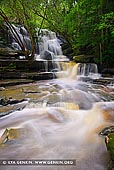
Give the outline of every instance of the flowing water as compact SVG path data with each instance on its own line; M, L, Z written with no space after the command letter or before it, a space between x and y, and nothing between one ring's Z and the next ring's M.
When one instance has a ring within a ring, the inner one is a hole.
M46 29L43 29L39 30L39 28L37 28L34 36L35 38L35 55L34 59L37 60L54 60L65 61L69 61L69 59L65 56L63 55L61 45L62 41L56 36L56 33ZM13 25L12 26L13 29L10 29L8 25L5 25L8 27L10 35L11 42L11 46L16 50L23 50L21 49L22 47L20 46L24 46L25 50L29 50L30 51L32 49L31 42L29 35L27 31L24 26L18 25L17 26ZM19 59L25 59L25 57L23 56L19 56Z
M62 55L62 51L59 41L59 39L57 39L56 34L55 32L49 31L47 29L43 29L41 30L41 34L42 35L38 36L39 46L39 51L40 55L43 51L48 51L52 52L56 55Z
M0 135L2 135L6 128L13 129L13 135L9 134L9 140L5 143L1 145L0 150L0 160L32 160L47 159L51 160L56 159L76 159L76 166L41 166L35 165L31 166L27 166L17 165L19 166L6 165L0 166L0 170L29 170L27 169L36 170L42 170L46 169L61 170L106 170L109 159L109 156L105 144L104 138L98 135L98 134L104 127L108 126L113 125L114 117L114 89L112 88L101 85L99 85L88 82L79 81L76 77L79 64L77 65L65 63L61 65L64 68L62 72L57 74L59 78L47 81L39 81L31 84L12 86L6 88L0 91L1 96L7 96L7 98L11 96L16 99L22 99L26 97L27 101L18 104L5 106L1 106L0 109L1 112L14 109L15 111L5 116L0 118ZM24 109L15 110L18 106L23 108L24 105Z

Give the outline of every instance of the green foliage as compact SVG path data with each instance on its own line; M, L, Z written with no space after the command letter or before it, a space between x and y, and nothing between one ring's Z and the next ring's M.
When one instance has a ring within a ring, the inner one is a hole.
M72 48L75 55L80 54L91 54L97 56L97 62L102 64L103 62L109 64L110 64L110 61L113 61L114 49L113 51L114 41L114 11L113 7L114 5L114 1L104 0L48 0L2 0L0 3L2 9L8 17L11 23L24 25L27 29L29 33L31 39L31 43L34 48L34 35L36 27L43 28L47 28L60 34L64 37ZM0 16L0 20L4 20L1 18Z
M114 12L110 12L110 13L103 14L101 17L101 18L100 22L98 26L99 30L106 29L110 28L111 31L114 27Z
M112 133L108 135L105 140L108 152L109 152L110 156L112 161L114 161L114 133Z
M11 68L15 69L16 68L16 64L14 63L10 63L8 66L9 70Z

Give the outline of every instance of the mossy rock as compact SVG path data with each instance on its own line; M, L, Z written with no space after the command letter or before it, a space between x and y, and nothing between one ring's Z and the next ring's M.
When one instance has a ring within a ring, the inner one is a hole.
M85 62L83 63L94 62L94 60L95 56L91 55L77 55L79 56L74 56L73 59L75 62L80 63Z
M101 131L99 133L100 136L106 136L112 133L114 133L114 126L109 126L107 127L106 127Z
M112 161L114 161L114 133L110 133L109 135L105 137L105 141L107 148L108 151L110 155Z

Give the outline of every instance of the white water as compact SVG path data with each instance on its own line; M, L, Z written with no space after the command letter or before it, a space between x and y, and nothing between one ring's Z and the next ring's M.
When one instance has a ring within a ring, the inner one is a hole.
M43 60L42 55L44 55L44 52L48 52L52 55L52 59L56 61L56 60L63 61L69 61L69 59L65 56L62 53L62 49L60 44L60 40L57 37L55 32L50 31L46 29L41 29L40 32L40 36L39 33L39 29L40 28L36 29L36 44L35 44L36 46L34 59L37 60ZM27 50L31 50L31 43L29 35L27 31L24 27L19 25L19 26L12 25L14 29L15 30L10 31L11 36L12 40L12 47L17 50L22 50L19 44L17 43L19 42L24 45L26 51ZM22 59L25 57L21 56L20 55L20 59ZM8 25L7 27L9 28Z
M20 129L20 138L8 142L5 146L0 148L0 159L10 159L14 160L37 159L76 159L76 166L67 167L61 166L43 167L33 166L29 169L71 169L83 170L87 169L92 170L90 169L97 170L105 170L108 162L108 156L105 145L104 141L105 140L98 136L98 132L104 127L111 124L110 119L105 119L110 115L110 111L114 113L114 103L100 103L95 105L91 110L87 111L81 110L77 111L73 110L68 110L61 108L48 108L44 109L38 108L27 108L20 112L19 111L1 119L0 122L0 126L1 130L7 127ZM28 169L28 166L20 166L16 167L10 166L4 166L0 169L6 169L11 170L15 169L24 170ZM107 116L103 112L105 111Z
M89 78L94 79L98 79L102 76L98 73L98 69L96 64L94 63L77 63L77 64L73 62L61 62L61 68L60 72L57 72L56 74L58 78L63 78L61 77L65 78L64 77L66 78L73 79L81 80L81 78Z
M56 55L62 55L62 51L61 47L59 43L59 41L56 36L56 33L51 31L45 30L47 29L42 29L41 32L41 36L37 38L39 38L38 42L39 40L39 51L40 55L43 51L48 51L52 52Z
M58 69L61 70L61 66L63 71L57 72L59 79L55 80L38 82L33 84L16 86L7 88L3 91L0 90L1 96L11 96L16 99L25 98L29 99L28 103L24 109L20 111L16 111L0 119L0 134L2 135L6 128L11 128L15 129L19 132L19 136L15 139L11 139L0 147L0 159L9 160L15 160L23 159L21 160L42 159L76 159L76 166L15 166L0 166L0 170L28 170L28 168L32 170L51 170L106 170L109 158L106 148L104 138L100 137L98 134L104 127L108 126L113 125L114 117L114 103L112 100L112 91L106 89L106 87L102 86L95 85L88 83L77 81L77 74L80 73L80 76L88 76L91 72L93 75L97 73L96 65L91 65L91 68L84 66L80 72L79 70L80 64L75 65L71 61L70 66L67 62L61 65L58 65ZM44 34L43 47L41 50L47 49L53 52L58 53L59 52L53 50L55 41L53 37L49 37L49 39L45 40L46 36ZM45 68L48 72L48 64L49 63L45 62ZM53 42L49 48L48 44L49 41ZM30 93L31 89L37 93ZM3 107L4 111L7 107ZM46 44L44 46L44 42L48 43ZM48 42L45 41L49 40Z
M12 25L15 30L14 32L14 29L12 34L11 30L10 30L12 37L12 42L13 40L12 45L12 47L17 50L21 50L21 48L17 42L16 43L15 37L20 43L20 40L21 40L24 45L26 50L31 50L31 45L30 38L29 38L27 30L23 27L25 26L18 26ZM20 36L20 39L19 38Z
M95 73L93 74L98 74L98 69L96 64L92 63L81 63L78 69L78 73L79 75L88 76L90 74Z
M0 159L24 160L27 159L29 160L34 159L76 159L76 166L18 166L1 166L0 170L28 170L29 167L31 170L35 170L37 169L42 170L46 169L61 170L106 170L109 158L105 144L104 139L97 134L105 127L113 124L114 118L114 102L108 102L103 102L103 95L110 95L109 92L105 92L105 87L101 86L96 87L91 84L77 81L75 77L77 73L76 66L74 66L70 76L70 71L67 78L57 79L58 80L45 81L23 86L21 85L11 89L15 98L21 95L31 99L26 108L20 111L16 111L11 114L0 119L0 134L2 135L3 131L7 128L12 128L18 130L20 134L18 138L10 140L0 148ZM39 92L35 94L26 93L24 94L21 90L22 87L24 91L29 92L29 88L35 91L37 90ZM11 95L10 91L6 89L7 95ZM101 90L102 94L98 95ZM68 66L64 66L65 68L69 68Z

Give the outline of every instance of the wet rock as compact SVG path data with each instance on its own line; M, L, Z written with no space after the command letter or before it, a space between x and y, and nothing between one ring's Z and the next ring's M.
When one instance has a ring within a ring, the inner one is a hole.
M45 86L39 86L39 90L42 91L43 91L56 92L57 90L57 88L52 85L49 85Z
M6 129L0 138L0 145L1 145L7 142L8 138L8 129L6 127Z
M27 93L39 93L41 92L35 91L24 91L26 90L22 91L26 94Z
M53 60L55 56L53 52L47 50L47 51L42 52L40 56L42 59L49 60Z
M21 102L28 101L26 99L16 100L11 98L11 96L8 100L5 96L5 98L1 98L0 101L0 105L5 106L9 104L12 105L12 104L16 104Z
M26 105L22 105L24 106L21 106L11 110L3 112L0 113L0 117L2 117L10 114L16 111L20 111L24 109Z
M10 48L0 48L0 57L1 59L3 55L4 56L6 57L6 55L9 59L12 55L12 57L18 56L18 55L17 51Z
M27 79L38 80L42 80L53 79L54 77L53 73L49 72L42 72L40 73L34 72L32 73L23 73L21 76L22 78Z
M6 98L1 98L0 101L0 105L6 106L8 103L8 99Z
M64 56L65 55L72 59L73 54L73 50L70 44L69 43L65 43L61 45Z
M13 105L11 104L16 104L21 102L28 101L25 99L17 100L13 99L9 99L8 102L8 104Z
M114 68L104 68L101 72L104 76L109 75L114 75Z
M14 85L19 85L19 84L28 84L28 83L33 83L34 82L34 80L30 80L30 79L14 79L14 80L7 79L7 80L2 80L2 81L0 81L0 85L1 87L0 87L0 91L2 91L6 89L4 87L6 87L6 86L14 86ZM5 86L3 87L3 86Z
M4 144L10 140L13 140L19 137L20 135L20 130L18 129L11 129L13 128L9 129L7 127L0 138L0 145Z
M100 132L99 131L99 135L104 136L106 136L110 134L110 133L114 133L114 126L110 126L105 128Z
M0 91L4 91L6 89L4 87L0 87Z
M58 103L54 103L53 106L56 107L62 107L68 110L79 110L80 109L78 104L73 103L69 102L70 103L66 102L56 102Z
M46 96L45 95L42 99L43 101L47 101L49 105L50 104L51 104L59 102L61 98L61 96L55 92L56 93L51 93Z
M51 79L55 78L55 75L51 72L40 72L42 73L34 72L28 72L30 73L25 72L21 72L16 70L14 71L15 70L11 71L4 71L0 72L0 78L3 79L24 79L39 80L44 80Z
M0 59L5 59L3 60L10 59L19 59L19 56L23 56L24 58L25 54L25 53L29 55L30 53L29 49L28 51L16 50L15 50L11 48L7 47L5 48L0 48Z
M99 79L92 80L92 83L95 83L101 85L106 85L104 86L111 84L112 83L113 84L114 83L114 79L112 78L104 78L106 79L101 78Z

